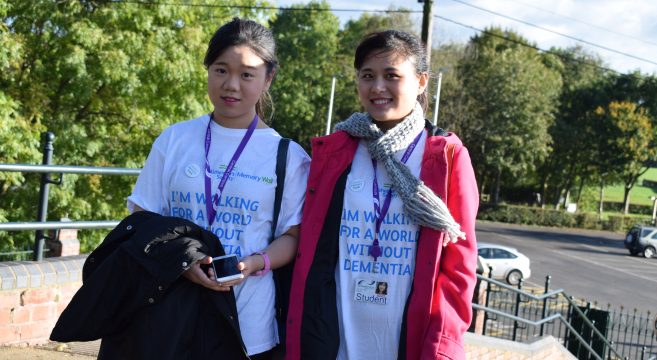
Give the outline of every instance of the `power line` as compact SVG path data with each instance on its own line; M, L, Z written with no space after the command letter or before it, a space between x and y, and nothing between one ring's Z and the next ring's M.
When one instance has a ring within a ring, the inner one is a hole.
M296 8L286 7L258 6L215 4L196 4L168 2L142 1L126 0L109 0L105 3L126 4L132 4L150 6L158 6L156 5L171 6L202 7L207 8L227 8L250 9L268 10L289 11L313 11L324 12L328 11L335 12L370 12L393 13L423 13L423 11L407 10L396 10L392 9L384 10L346 9L326 9L322 8L316 9L301 7ZM586 65L592 66L618 74L621 74L618 71L605 67L574 58L568 58L558 53L504 37L488 31L484 30L438 15L433 15L434 17L496 37L512 42L522 46L529 47L542 52L552 54L566 60L580 62ZM490 12L500 16L508 17L458 0L451 0L453 1L477 8L481 10ZM621 53L621 54L633 57L632 55ZM648 60L637 58L637 59L650 62ZM513 20L523 22L522 20L518 20L511 18ZM527 25L538 26L529 23ZM611 51L617 52L612 49Z
M589 45L625 56L649 63L657 66L657 63L650 60L617 50L601 45L585 40L542 27L538 25L519 19L477 6L464 1L458 0L450 0L485 12L486 12L505 18L530 26L564 37Z
M575 22L595 28L602 30L606 32L624 37L642 42L649 45L657 46L657 43L646 40L632 35L619 32L600 26L595 24L589 23L573 17L568 16L546 9L529 4L522 1L516 0L508 0L540 11L541 11L555 15Z
M436 18L461 26L466 27L479 32L496 37L515 44L534 49L535 50L553 55L567 61L574 61L586 65L598 68L605 71L612 72L616 74L621 74L621 73L613 69L602 66L580 59L567 57L557 52L550 50L546 50L536 46L532 45L516 40L485 30L450 19L442 16L436 15L432 15Z
M190 7L213 8L224 8L247 9L267 10L290 11L326 12L366 12L389 13L422 13L422 11L413 10L393 9L384 10L378 9L373 10L363 9L334 9L318 8L296 7L257 6L245 5L210 4L202 3L197 4L191 3L162 2L156 1L145 1L123 0L108 0L102 2L117 4L131 4L149 6L171 6Z

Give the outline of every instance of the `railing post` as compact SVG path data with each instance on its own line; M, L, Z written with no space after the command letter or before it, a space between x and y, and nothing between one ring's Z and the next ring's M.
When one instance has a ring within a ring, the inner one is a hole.
M592 348L593 348L594 336L595 334L593 329L595 328L596 322L595 320L591 320L592 326L589 333L588 345ZM592 351L588 351L588 356L590 359L592 355L591 352ZM595 353L595 348L593 352Z
M573 310L572 302L573 300L573 296L571 295L567 298L571 301L568 301L567 316L566 320L568 324L572 324ZM570 344L570 339L569 341L571 331L567 326L565 333L565 345L567 348Z
M44 172L41 176L40 186L39 201L37 219L38 222L43 222L47 221L48 201L49 192L50 174ZM43 158L42 165L50 165L52 161L54 133L50 132L44 132L42 135L42 139L44 143L43 152ZM43 254L45 239L43 230L36 230L33 260L38 261L43 260Z
M584 340L586 340L585 333L585 328L587 324L583 317L582 319L579 328L577 330ZM586 317L588 317L590 313L591 306L591 302L589 300L586 305L586 310L584 311L583 312ZM580 343L577 347L577 353L575 354L578 359L581 357L579 356L581 351L584 347L582 343ZM591 327L588 342L589 340L589 347L591 344L591 338L593 331ZM589 357L591 356L590 352L587 350ZM592 321L593 325L595 325L595 321Z
M548 299L547 297L543 299L542 315L542 319L545 319L547 312L547 303ZM552 276L548 274L546 277L545 283L544 294L547 294L549 291L550 281ZM540 329L540 336L542 337L544 334L544 324L541 324Z
M493 284L489 281L486 288L486 292L485 307L488 308L489 306L489 302L492 285ZM488 318L488 312L484 310L484 317L483 324L482 335L486 335L487 322ZM488 278L492 280L492 270L493 270L492 266L489 266L488 269L489 270L488 274Z
M516 293L516 302L515 307L514 314L517 318L519 315L519 311L521 300L521 292ZM512 339L514 341L516 341L517 337L517 331L519 327L518 325L518 321L514 320L513 332ZM518 289L522 291L523 282L522 277L519 281L518 285Z

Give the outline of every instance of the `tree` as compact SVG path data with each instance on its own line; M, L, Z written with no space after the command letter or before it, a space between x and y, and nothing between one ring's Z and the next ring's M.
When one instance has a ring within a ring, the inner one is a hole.
M274 127L283 135L297 139L303 145L308 145L311 138L323 134L326 126L326 117L331 87L331 77L337 73L339 67L336 62L338 41L337 36L339 25L337 17L330 12L328 2L312 2L306 5L295 5L291 7L307 11L282 10L270 24L276 38L280 65L279 73L272 87L272 93L276 110L273 122Z
M512 32L494 28L488 30L482 35L471 38L469 45L470 56L460 63L458 70L463 83L463 90L470 99L472 106L472 115L468 120L466 138L469 145L475 167L482 189L488 182L492 182L492 199L495 204L499 201L499 190L504 179L510 182L527 177L549 153L552 140L547 130L552 124L558 96L561 86L561 79L558 72L546 66L548 59L529 46L527 40Z
M24 117L17 112L21 105L7 91L9 82L5 80L4 76L0 76L0 163L35 163L39 161L38 141L41 128L33 125ZM0 73L6 74L9 70L18 66L20 58L21 45L17 39L9 34L8 28L5 23L0 23ZM8 194L15 191L25 180L24 174L11 172L0 172L0 222L7 222L15 212L11 205ZM13 248L20 238L10 237L0 233L0 251ZM7 5L4 1L0 1L0 17L5 17Z
M624 213L629 214L629 194L638 179L648 168L647 163L657 155L657 149L655 145L657 136L645 109L640 108L632 102L619 102L613 101L606 107L600 107L595 110L595 117L609 129L610 136L606 140L607 153L612 169L622 181L624 185Z
M389 10L394 11L382 15L378 14L364 13L356 20L349 20L346 24L343 30L340 31L340 53L347 55L353 59L354 51L365 35L379 31L393 29L399 30L411 33L419 36L417 24L412 21L410 10L399 8L390 7Z
M619 152L624 153L630 149L619 149L609 144L610 139L616 139L619 135L617 126L605 116L601 116L598 111L600 108L609 110L610 103L633 103L650 121L653 129L657 128L657 120L653 112L657 112L657 81L655 76L644 75L638 72L626 74L609 74L605 76L605 80L597 85L594 92L592 90L594 100L588 116L590 124L596 134L595 151L599 154L590 160L597 171L593 172L593 176L598 176L600 180L600 199L599 212L602 213L602 206L603 202L602 191L604 184L615 184L624 183L627 196L633 186L632 177L622 170L627 164L629 157L618 156ZM646 167L656 162L655 154L643 163ZM629 209L629 196L625 201L624 208ZM652 142L651 147L656 146ZM601 121L605 119L609 121Z
M596 177L594 162L598 156L595 145L599 136L595 131L596 127L591 125L587 118L587 114L598 106L604 104L600 89L604 87L609 78L607 71L602 68L602 62L596 55L588 53L579 47L564 49L551 49L559 58L562 66L557 67L561 75L563 84L559 100L559 105L554 124L549 129L550 134L555 141L552 145L552 153L539 168L542 205L547 201L552 201L558 207L562 198L565 206L571 189L577 183L577 201L578 205L584 184Z
M438 126L448 131L456 132L465 142L466 147L470 140L467 134L471 130L466 126L475 124L468 120L472 114L470 110L471 106L470 99L463 90L463 80L458 74L458 65L463 61L466 56L466 44L461 44L453 43L451 44L444 44L437 48L434 48L431 58L431 64L432 73L437 77L438 71L442 73ZM430 113L426 115L432 120L435 110L437 79L433 79L430 84L428 91L433 101L432 107Z
M2 39L0 85L0 137L3 147L0 161L34 163L38 158L39 132L46 130L56 133L54 162L69 165L141 167L156 135L169 124L206 113L210 108L206 93L206 73L202 62L207 44L216 27L236 15L258 17L263 12L247 8L211 8L120 2L38 0L12 2L0 1ZM125 200L135 180L131 177L65 175L63 185L51 189L50 219L67 216L72 219L116 219L126 215ZM0 178L0 215L9 221L24 221L35 217L38 176L25 176L24 183L20 177L7 178ZM83 250L87 250L101 239L103 231L91 235L83 233ZM0 248L11 248L10 237L4 235L0 240ZM235 4L252 5L260 2L244 0Z

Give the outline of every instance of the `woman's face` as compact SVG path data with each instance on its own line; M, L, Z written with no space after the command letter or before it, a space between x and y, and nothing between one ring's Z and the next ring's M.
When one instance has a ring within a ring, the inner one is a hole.
M401 120L412 111L417 101L417 96L425 90L428 82L428 73L423 73L418 75L412 59L391 52L379 53L375 50L367 57L358 73L358 92L360 101L365 110L374 119L378 121L390 121Z
M268 75L266 63L254 52L247 46L232 46L225 49L208 68L208 94L213 105L215 118L221 125L229 127L247 127L256 114L255 106L262 93L268 89L271 82L272 76Z

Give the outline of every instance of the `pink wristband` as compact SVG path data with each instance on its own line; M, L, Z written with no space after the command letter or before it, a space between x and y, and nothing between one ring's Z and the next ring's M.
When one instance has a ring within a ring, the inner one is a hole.
M254 255L256 254L261 255L264 261L264 268L261 270L255 272L254 275L259 276L265 275L265 274L269 272L271 268L270 261L270 260L266 252L256 252L251 255Z

